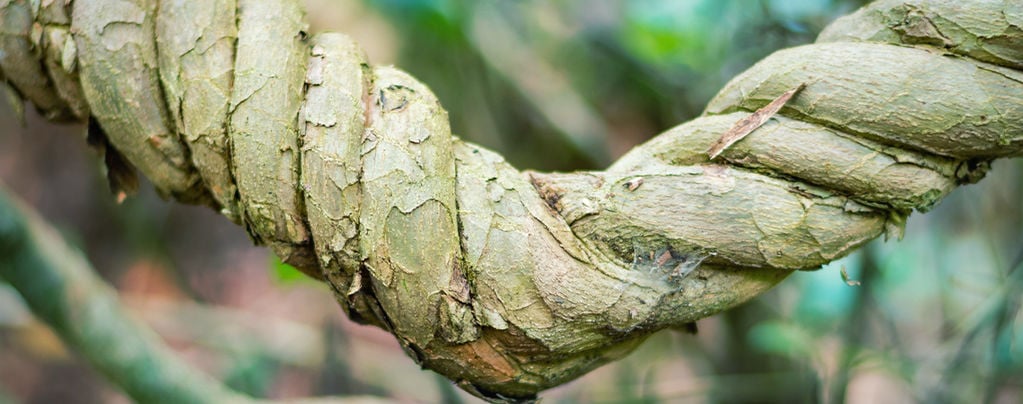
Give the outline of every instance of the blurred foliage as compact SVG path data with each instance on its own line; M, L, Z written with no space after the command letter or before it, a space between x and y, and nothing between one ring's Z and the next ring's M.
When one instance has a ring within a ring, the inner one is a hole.
M876 241L857 253L815 272L799 272L769 293L737 309L699 322L698 335L659 332L629 357L546 394L547 402L758 402L791 401L928 402L1023 401L1023 321L1019 309L1023 286L1023 160L997 162L987 180L957 191L929 214L911 216L904 241ZM481 0L366 0L312 3L310 16L318 27L351 33L370 51L396 49L373 63L395 63L432 87L449 113L454 133L502 153L516 168L545 170L599 169L634 145L699 114L707 100L732 77L778 48L809 43L830 20L863 4L856 0ZM161 315L141 303L135 308L188 357L233 386L265 398L371 393L427 401L476 401L416 367L387 334L345 321L325 286L298 280L298 272L250 245L244 231L206 209L164 203L149 188L120 206L113 203L76 128L59 127L30 116L28 129L20 129L7 108L0 108L0 178L76 241L102 273L128 297L168 302L178 315ZM44 333L13 304L0 304L0 397L29 402L106 402L117 396L94 375L67 358L24 342ZM76 387L57 391L46 382L56 376ZM840 267L861 285L852 287L841 278ZM12 301L10 291L0 287L0 302Z
M277 363L258 352L242 357L233 364L232 368L225 373L223 381L229 387L239 392L255 397L266 397L277 370Z
M545 1L366 0L391 21L403 40L398 64L431 87L451 113L453 131L470 141L501 151L517 167L544 170L601 168L631 147L661 131L698 115L709 98L729 79L776 49L810 42L828 21L857 7L862 2L834 0L766 1L669 0Z

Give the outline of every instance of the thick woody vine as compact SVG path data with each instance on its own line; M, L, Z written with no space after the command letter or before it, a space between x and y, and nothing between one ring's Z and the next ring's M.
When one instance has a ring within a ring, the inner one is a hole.
M390 330L414 360L448 377L470 392L492 399L527 398L624 355L654 331L704 318L754 297L795 270L814 269L882 234L897 235L912 210L926 211L958 185L979 180L992 159L1023 154L1023 5L1012 1L961 3L949 0L882 0L830 25L815 44L776 52L732 81L710 102L704 115L668 131L629 152L604 172L519 173L496 154L451 136L446 113L428 88L395 68L371 66L357 45L343 34L308 34L298 1L215 0L206 2L89 0L9 1L0 2L0 69L13 97L27 100L52 121L92 121L90 138L104 153L116 192L131 192L134 166L165 196L182 202L212 206L293 265L331 285L343 309L354 319ZM803 88L772 119L710 159L706 150L736 123L793 88Z

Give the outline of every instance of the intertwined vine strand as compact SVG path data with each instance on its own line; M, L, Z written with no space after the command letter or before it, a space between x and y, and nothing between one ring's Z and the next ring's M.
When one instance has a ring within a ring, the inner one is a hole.
M1023 155L1023 36L1020 6L1012 1L959 4L940 0L881 1L833 24L816 44L777 52L735 79L711 101L704 116L672 129L628 153L606 171L561 174L519 173L494 153L451 137L445 110L425 86L394 68L371 67L356 44L340 33L308 34L298 1L75 1L10 1L0 6L3 78L16 92L53 120L94 120L112 155L123 155L168 198L215 207L284 259L332 285L342 307L355 319L391 330L414 359L483 397L529 397L627 353L653 331L706 317L756 296L795 270L815 268L882 234L896 234L911 210L927 210L958 185L979 179L992 158ZM705 152L728 128L789 89L805 86L774 118L711 161Z

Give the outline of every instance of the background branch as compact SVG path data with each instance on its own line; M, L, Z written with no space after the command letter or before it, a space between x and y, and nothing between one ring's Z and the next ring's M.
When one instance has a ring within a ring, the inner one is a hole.
M239 401L243 398L176 358L157 336L130 316L121 306L114 291L96 276L82 255L66 245L56 231L48 226L33 212L21 205L0 187L0 276L17 289L36 316L51 326L67 345L77 352L133 398L141 402L168 402L191 403Z
M232 391L204 373L181 360L154 333L125 310L114 290L98 277L81 253L67 245L59 234L34 212L19 202L4 188L0 186L0 279L7 281L19 292L35 316L51 327L68 347L80 355L137 402L154 403L216 403L247 402L253 399ZM370 397L307 399L311 402L353 403L371 403L380 401Z

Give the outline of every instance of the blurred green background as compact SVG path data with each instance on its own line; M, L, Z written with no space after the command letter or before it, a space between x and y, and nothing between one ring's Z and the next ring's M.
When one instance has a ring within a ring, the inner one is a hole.
M1019 309L1023 278L1023 160L997 162L985 181L956 191L931 213L911 216L904 241L873 242L860 252L814 272L799 272L767 294L732 311L700 321L698 335L660 332L630 357L545 394L546 402L979 402L1020 402L1023 398L1023 321ZM638 143L699 114L707 101L727 80L778 48L809 43L826 23L864 4L856 0L611 0L605 1L307 0L313 30L337 30L355 36L375 64L398 64L431 87L448 109L455 134L500 152L517 168L541 170L599 169ZM31 114L23 127L5 106L0 111L0 179L59 228L121 292L126 304L190 361L238 389L259 397L290 398L320 395L379 394L410 402L477 402L405 357L389 334L347 322L326 287L307 280L249 243L243 231L209 210L163 202L149 189L117 206L99 175L98 162L85 145L82 127L52 125ZM0 283L0 402L123 402L127 401L26 313L15 292Z

